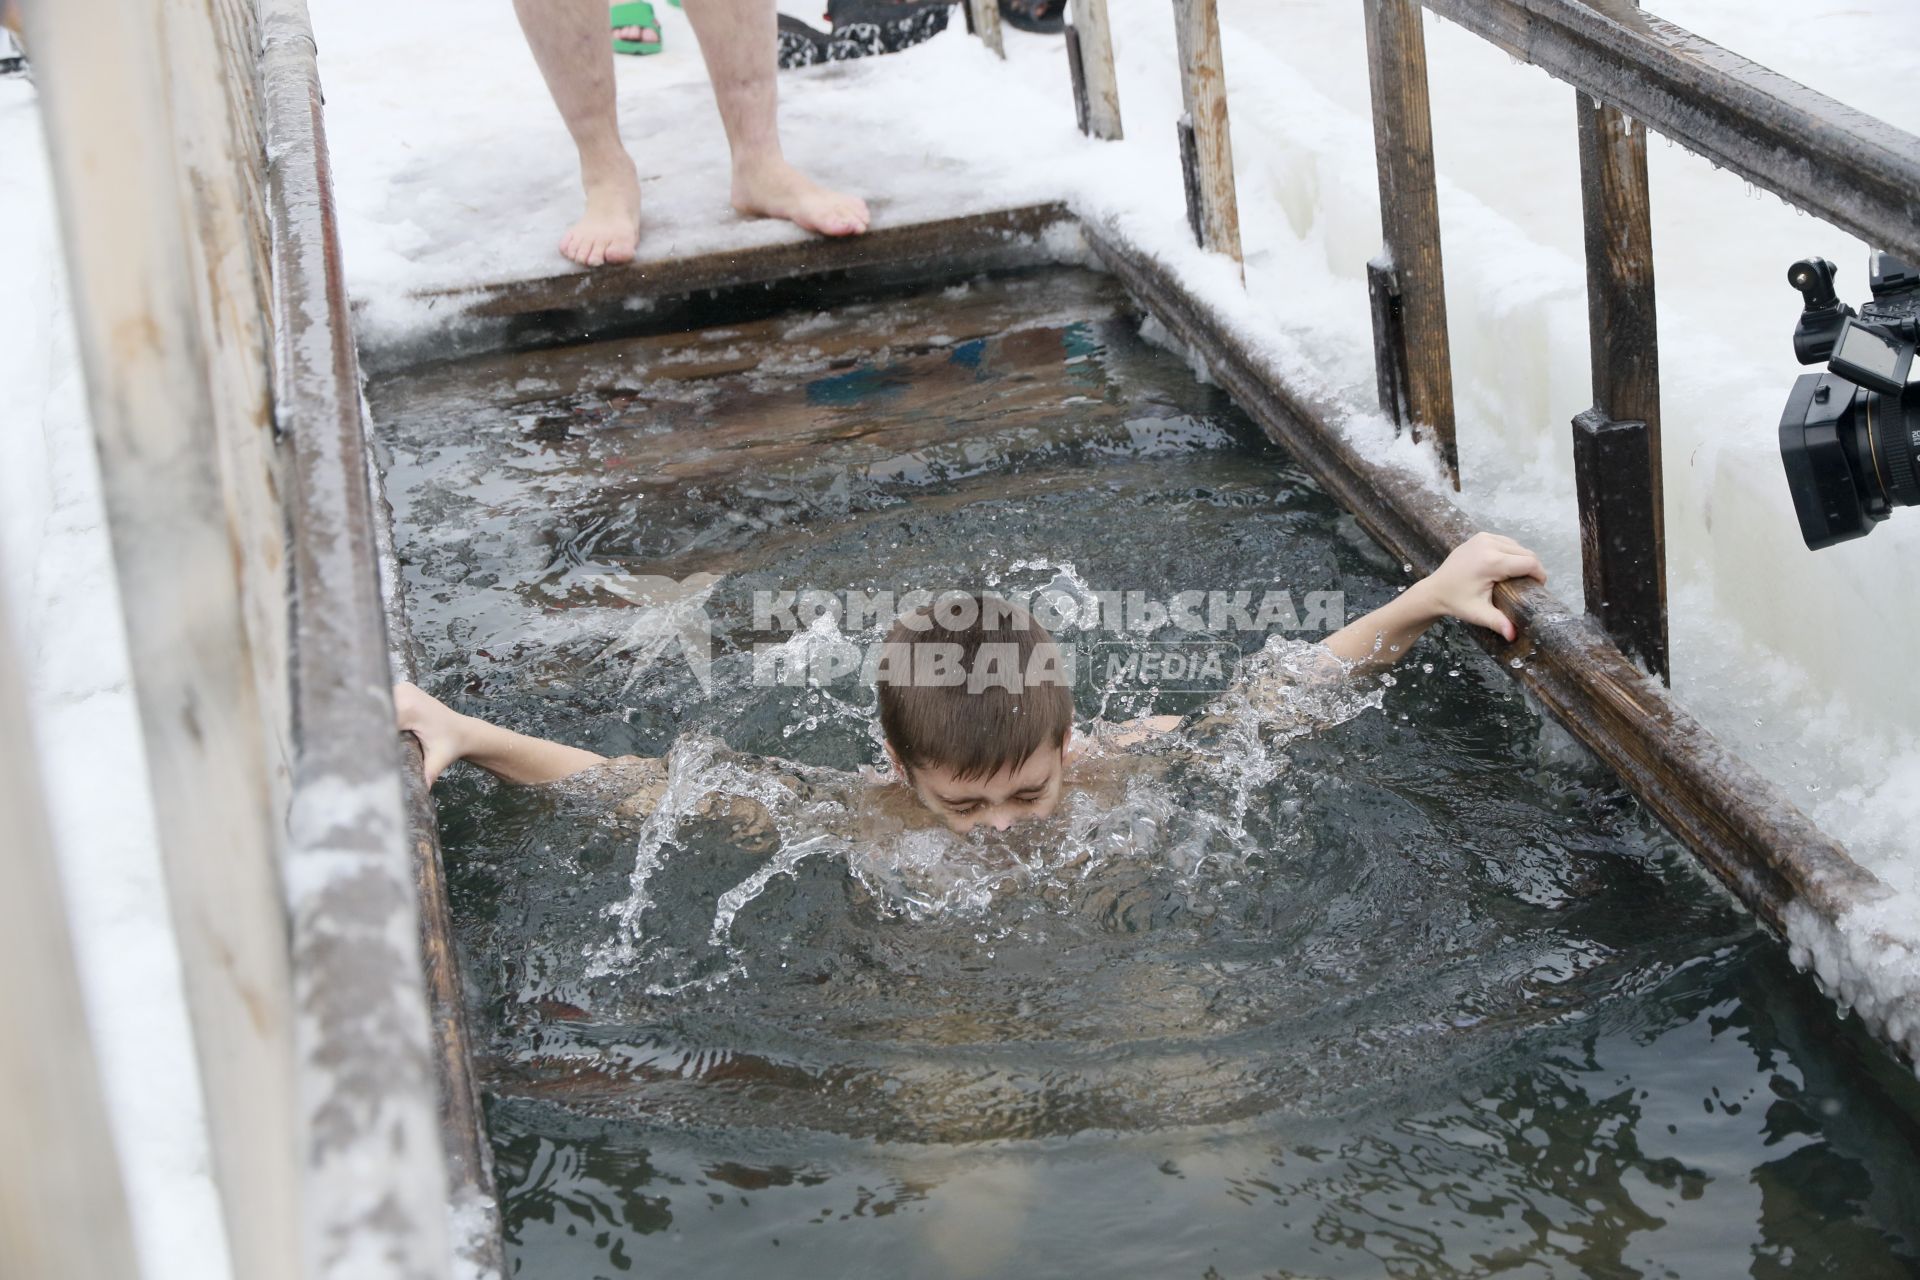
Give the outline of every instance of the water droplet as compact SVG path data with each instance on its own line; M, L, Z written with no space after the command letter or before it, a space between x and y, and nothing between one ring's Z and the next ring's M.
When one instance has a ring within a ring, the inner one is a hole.
M1523 661L1520 657L1515 657L1510 660L1508 664L1512 669L1522 669L1524 665Z

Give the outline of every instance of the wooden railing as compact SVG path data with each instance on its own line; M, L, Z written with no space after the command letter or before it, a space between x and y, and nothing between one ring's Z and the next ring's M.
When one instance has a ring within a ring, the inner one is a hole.
M1618 646L1666 681L1669 676L1658 347L1646 150L1649 128L1805 211L1909 260L1920 260L1920 140L1618 0L1357 0L1364 9L1384 248L1368 266L1380 408L1396 424L1433 443L1456 490L1460 481L1422 10L1431 10L1575 87L1573 133L1581 158L1594 404L1572 422L1585 592L1589 610ZM1215 0L1173 0L1186 114L1178 124L1190 217L1198 244L1240 259ZM1100 137L1119 136L1104 0L1074 0L1069 56L1083 130ZM1110 133L1091 126L1090 85L1101 85L1103 115L1116 122Z
M333 213L312 40L303 0L93 0L25 6L55 183L166 890L201 1079L212 1167L233 1275L251 1280L431 1280L448 1275L446 1170L436 1113L433 1053L394 740L357 374ZM51 1151L44 1128L23 1124L8 1152L21 1178L60 1177L46 1188L0 1179L1 1255L60 1260L29 1275L133 1276L119 1167L97 1131L99 1106L83 1032L76 1046L69 943L46 917L8 942L36 948L27 971L63 1009L45 1024L72 1078L22 1079L10 1046L0 1059L7 1081L36 1086L15 1107L75 1124L73 1142ZM27 833L16 909L46 916L52 856L13 787L5 796L9 831ZM29 1212L46 1193L93 1187L87 1222ZM7 654L0 650L0 714L12 719Z
M1494 601L1518 626L1516 641L1474 632L1504 670L1615 773L1758 917L1785 935L1792 920L1836 938L1847 915L1890 891L1668 696L1657 341L1645 145L1648 126L1811 213L1897 253L1920 257L1920 141L1616 0L1355 0L1364 6L1385 250L1369 267L1380 410L1404 429L1430 441L1459 486L1421 7L1436 11L1575 86L1573 134L1580 149L1592 333L1593 405L1572 423L1588 617L1579 617L1539 584L1502 583ZM1085 226L1096 256L1173 336L1200 355L1219 384L1387 549L1415 572L1430 572L1473 528L1459 507L1408 473L1363 455L1344 431L1345 405L1292 377L1155 255L1105 227ZM1181 56L1186 111L1179 125L1195 242L1238 258L1238 244L1208 237L1209 208L1232 204L1231 169L1198 181L1208 133L1227 131L1226 113L1193 111L1223 75L1217 43L1206 57ZM1836 995L1868 1013L1869 1025L1910 1063L1920 1063L1920 1042L1910 1004L1843 984ZM1068 42L1075 87L1112 76L1110 51L1085 40ZM1172 0L1178 31L1209 27L1214 0ZM1103 25L1104 0L1073 0L1075 25ZM1914 955L1909 943L1869 930L1859 945Z

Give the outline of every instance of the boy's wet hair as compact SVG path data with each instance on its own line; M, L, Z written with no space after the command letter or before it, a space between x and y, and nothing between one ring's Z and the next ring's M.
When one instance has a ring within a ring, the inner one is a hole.
M1070 673L1051 635L1023 609L998 597L954 592L897 619L885 643L877 672L878 706L882 733L907 772L926 766L943 767L964 781L985 778L1018 766L1043 747L1063 748L1074 720Z

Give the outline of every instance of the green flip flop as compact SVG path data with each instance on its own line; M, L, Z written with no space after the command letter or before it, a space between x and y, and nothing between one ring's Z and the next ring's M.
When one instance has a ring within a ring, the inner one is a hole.
M628 2L613 5L610 10L610 29L633 27L649 28L658 34L660 30L652 4L645 0L628 0ZM616 54L650 55L660 53L663 46L661 40L641 41L614 39L611 43Z

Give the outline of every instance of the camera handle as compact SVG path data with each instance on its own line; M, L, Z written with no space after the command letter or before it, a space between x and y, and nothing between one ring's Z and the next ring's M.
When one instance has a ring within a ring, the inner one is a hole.
M1846 320L1854 314L1852 308L1840 301L1834 286L1836 270L1832 262L1816 257L1794 262L1787 273L1788 282L1803 295L1804 307L1793 333L1794 352L1802 364L1822 364L1829 359Z

